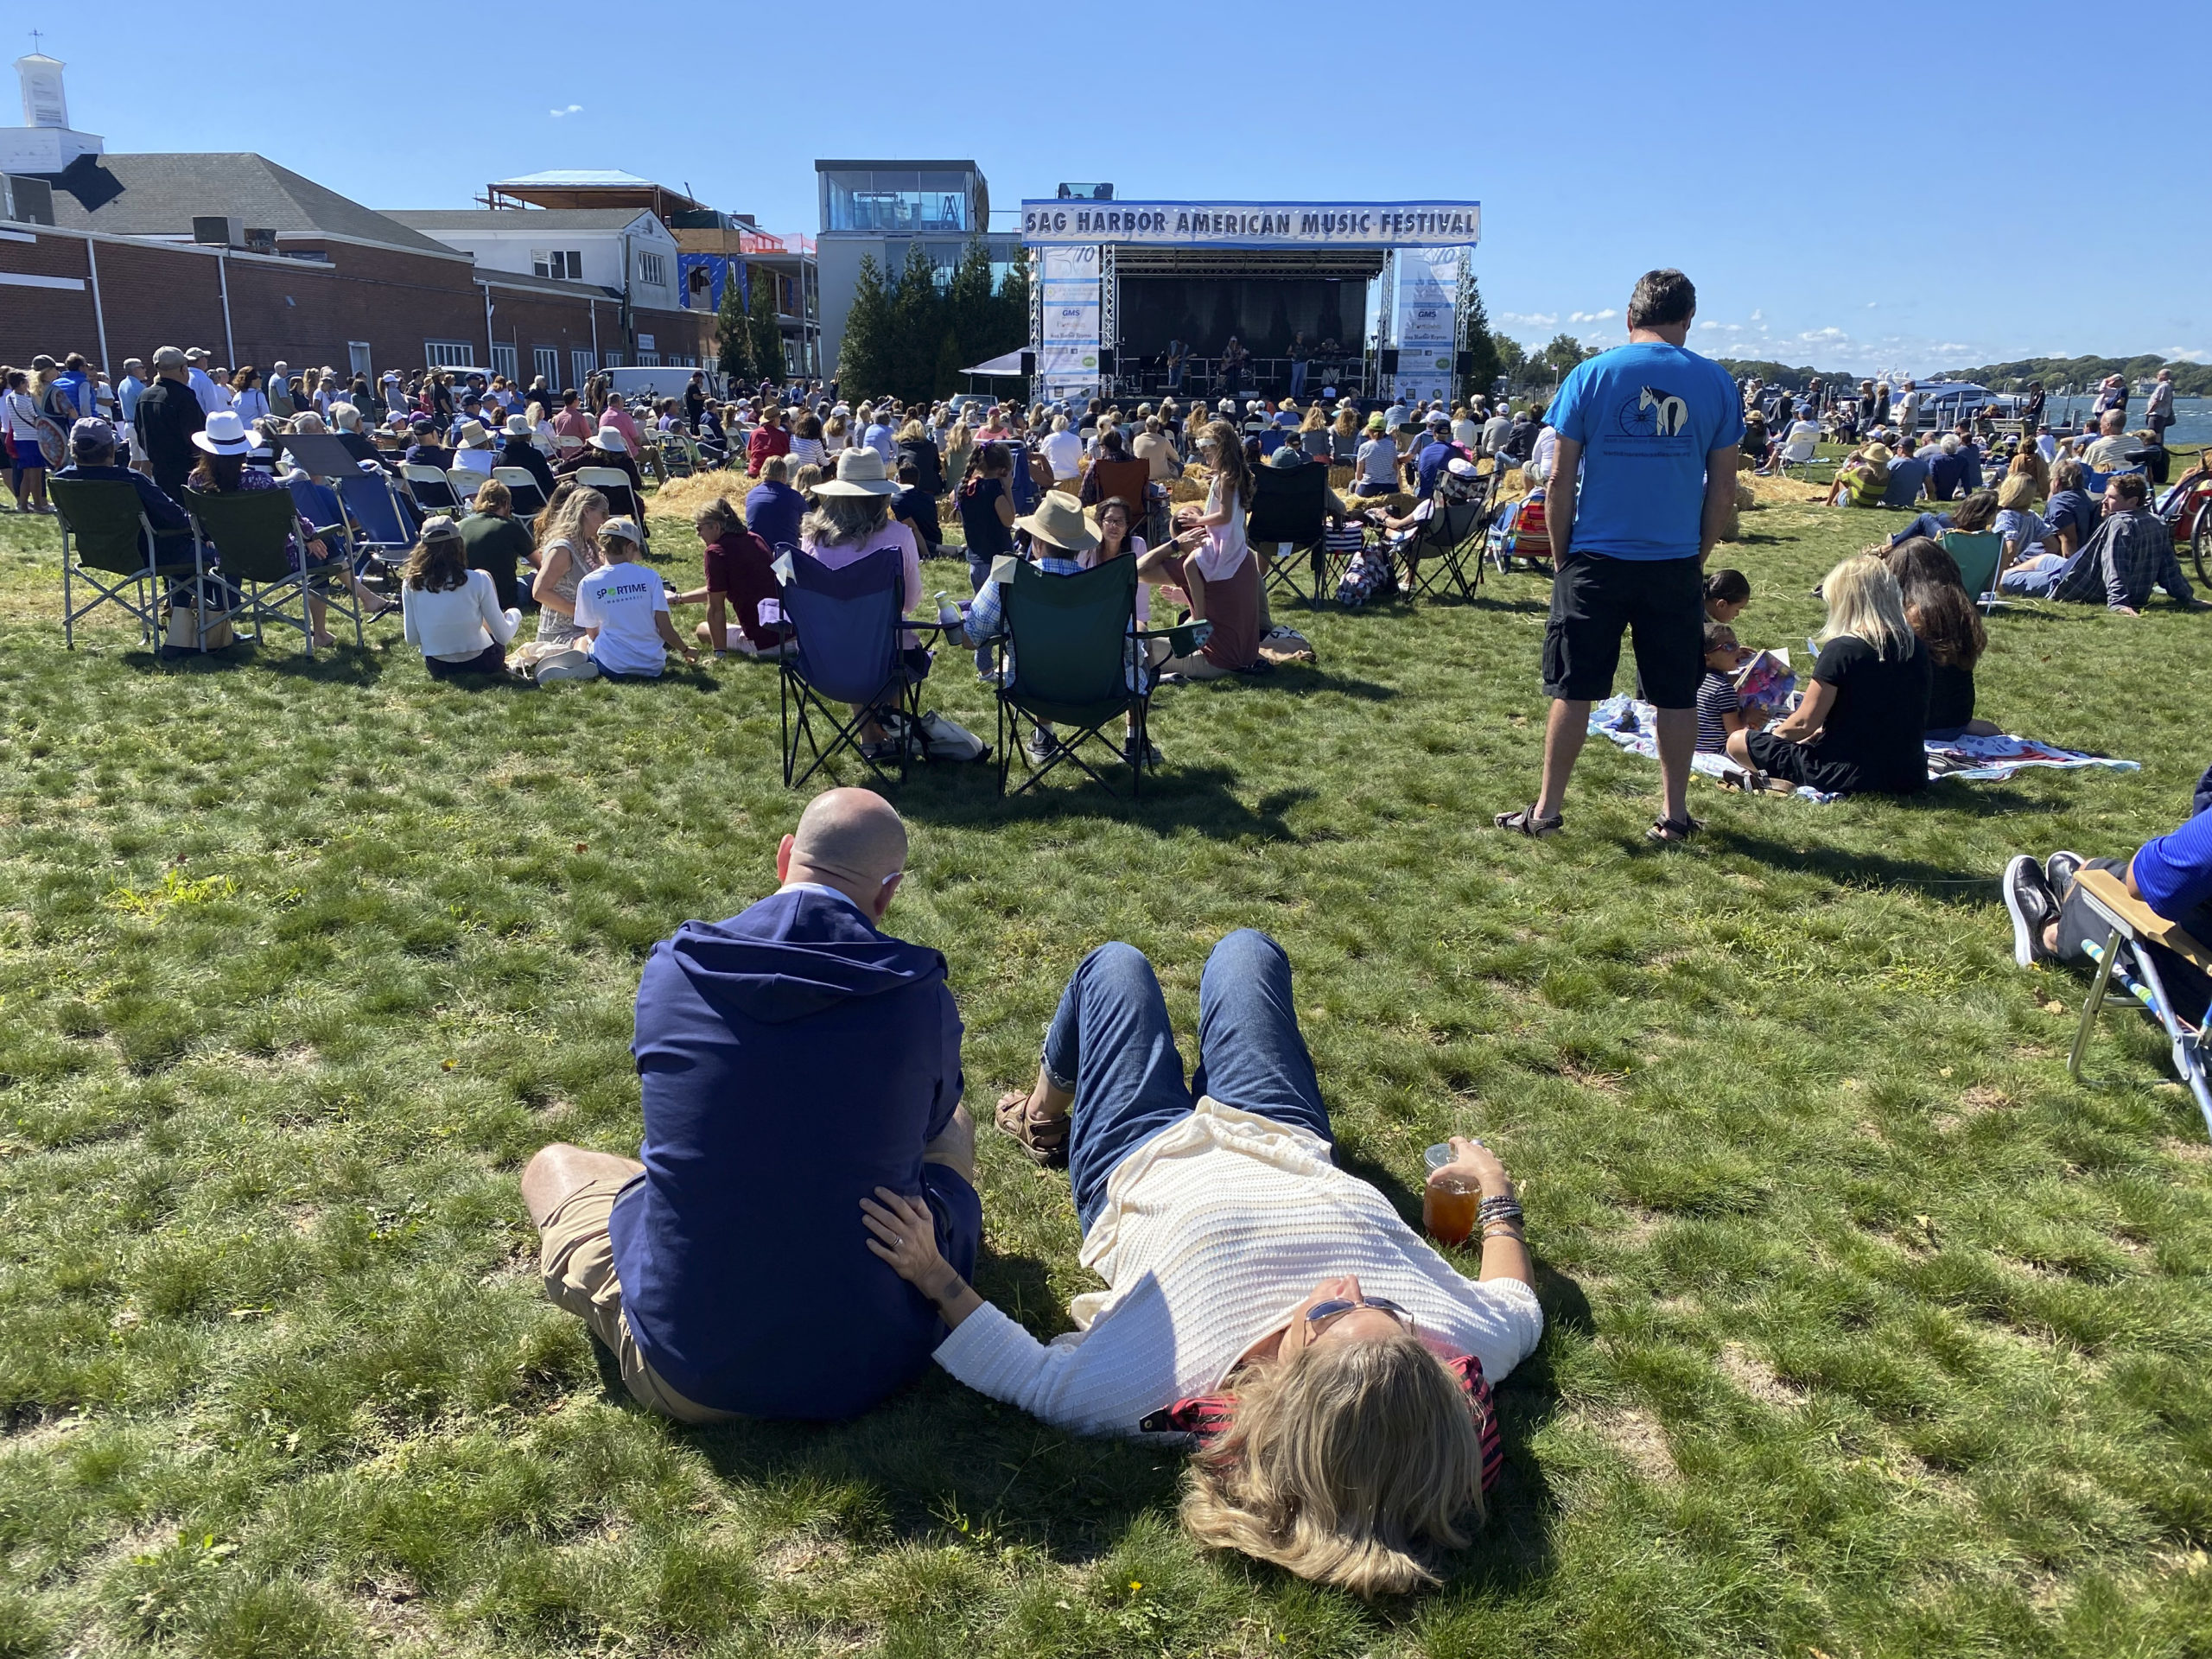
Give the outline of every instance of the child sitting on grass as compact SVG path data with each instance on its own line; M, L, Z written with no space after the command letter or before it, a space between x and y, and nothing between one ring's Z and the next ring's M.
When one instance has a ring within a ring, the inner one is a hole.
M689 664L697 662L697 652L683 641L669 619L667 589L658 572L634 563L642 546L642 534L633 520L621 516L607 520L600 531L600 547L606 563L581 578L575 589L575 621L588 637L588 650L602 677L613 679L657 679L664 671L667 649L680 652Z
M1732 627L1726 622L1709 619L1704 625L1704 672L1696 697L1698 724L1697 753L1725 753L1728 734L1738 731L1759 728L1770 716L1762 709L1743 709L1733 681L1744 654Z
M704 585L673 598L671 604L706 604L708 616L696 629L696 636L710 644L717 658L734 650L741 655L774 658L784 653L787 631L781 623L760 621L761 602L778 599L779 591L772 569L772 556L766 543L744 524L737 510L725 499L718 498L696 512L694 526L703 544ZM734 608L739 630L733 645L728 628L728 612Z

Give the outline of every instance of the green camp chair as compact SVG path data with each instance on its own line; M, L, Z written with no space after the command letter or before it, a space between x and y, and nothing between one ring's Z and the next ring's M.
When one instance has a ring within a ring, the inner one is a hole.
M1949 530L1941 532L1940 543L1959 567L1967 594L1986 611L1997 603L1995 591L2003 548L2003 537L1995 531L1971 532Z
M157 534L146 518L135 486L122 480L56 480L49 482L50 496L60 519L63 537L66 648L73 650L73 623L104 604L117 604L140 620L142 643L155 648L160 641L159 613L168 585L190 576L197 588L202 573L197 543L182 531ZM80 582L92 588L97 595L80 607L74 601L75 585ZM200 631L200 650L206 651L205 630Z
M209 494L188 489L183 497L204 561L212 549L222 582L236 590L239 599L226 614L250 616L257 645L264 617L302 627L307 654L314 656L313 626L307 601L318 596L354 623L358 646L365 645L359 607L346 579L352 569L344 558L312 561L303 552L308 533L290 493L282 488L232 494ZM295 533L302 538L302 568L294 569L288 551ZM203 630L217 620L202 615Z
M997 561L992 575L1000 582L1007 638L1000 646L999 792L1006 796L1014 754L1020 750L1028 775L1011 793L1022 794L1064 762L1071 763L1112 794L1114 787L1080 753L1084 743L1103 742L1133 770L1132 793L1140 795L1147 752L1150 671L1141 677L1142 690L1129 689L1128 654L1133 636L1142 652L1152 634L1133 634L1137 576L1135 559L1122 557L1077 575L1058 576L1009 557ZM1017 740L1023 716L1055 725L1058 742L1050 760L1037 764ZM1125 751L1107 728L1128 716L1132 735Z

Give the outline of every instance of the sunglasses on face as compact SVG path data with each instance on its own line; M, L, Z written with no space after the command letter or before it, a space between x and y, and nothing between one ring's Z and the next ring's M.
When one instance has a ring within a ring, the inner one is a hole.
M1410 1330L1414 1321L1413 1315L1400 1305L1383 1298L1370 1298L1359 1301L1338 1299L1326 1300L1313 1305L1306 1311L1305 1319L1309 1327L1325 1320L1362 1307L1382 1311L1393 1316Z

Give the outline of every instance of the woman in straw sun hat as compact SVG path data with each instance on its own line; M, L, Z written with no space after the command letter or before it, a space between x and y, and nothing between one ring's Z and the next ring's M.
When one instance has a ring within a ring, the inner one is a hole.
M824 478L813 486L814 506L800 522L800 551L831 569L842 569L888 548L897 548L901 569L900 613L912 613L922 600L919 543L912 528L892 517L888 507L899 486L889 477L881 454L865 444L848 448L838 454L834 476ZM865 753L875 760L896 757L880 724L871 717L861 727ZM901 635L908 675L916 681L928 674L930 658L912 632Z

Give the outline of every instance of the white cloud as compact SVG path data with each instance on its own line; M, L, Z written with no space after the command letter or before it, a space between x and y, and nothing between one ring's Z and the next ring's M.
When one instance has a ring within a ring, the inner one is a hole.
M1619 315L1616 309L1610 308L1592 312L1576 311L1571 314L1568 321L1577 322L1591 322L1608 321Z
M2195 363L2202 363L2212 359L2212 354L2202 350L2174 346L2167 349L2160 354L2170 359Z
M1868 302L1866 305L1865 308L1872 309L1878 308L1878 302Z
M548 114L553 118L562 118L567 116L582 111L583 106L576 104L572 104L567 106L550 110Z
M1803 331L1797 336L1799 340L1808 342L1828 342L1843 340L1850 337L1844 331L1832 326L1818 329Z
M1751 315L1751 321L1755 322L1763 321L1763 311L1756 308Z
M1534 313L1517 313L1507 311L1499 313L1502 320L1510 323L1529 326L1554 327L1559 320L1557 314Z

